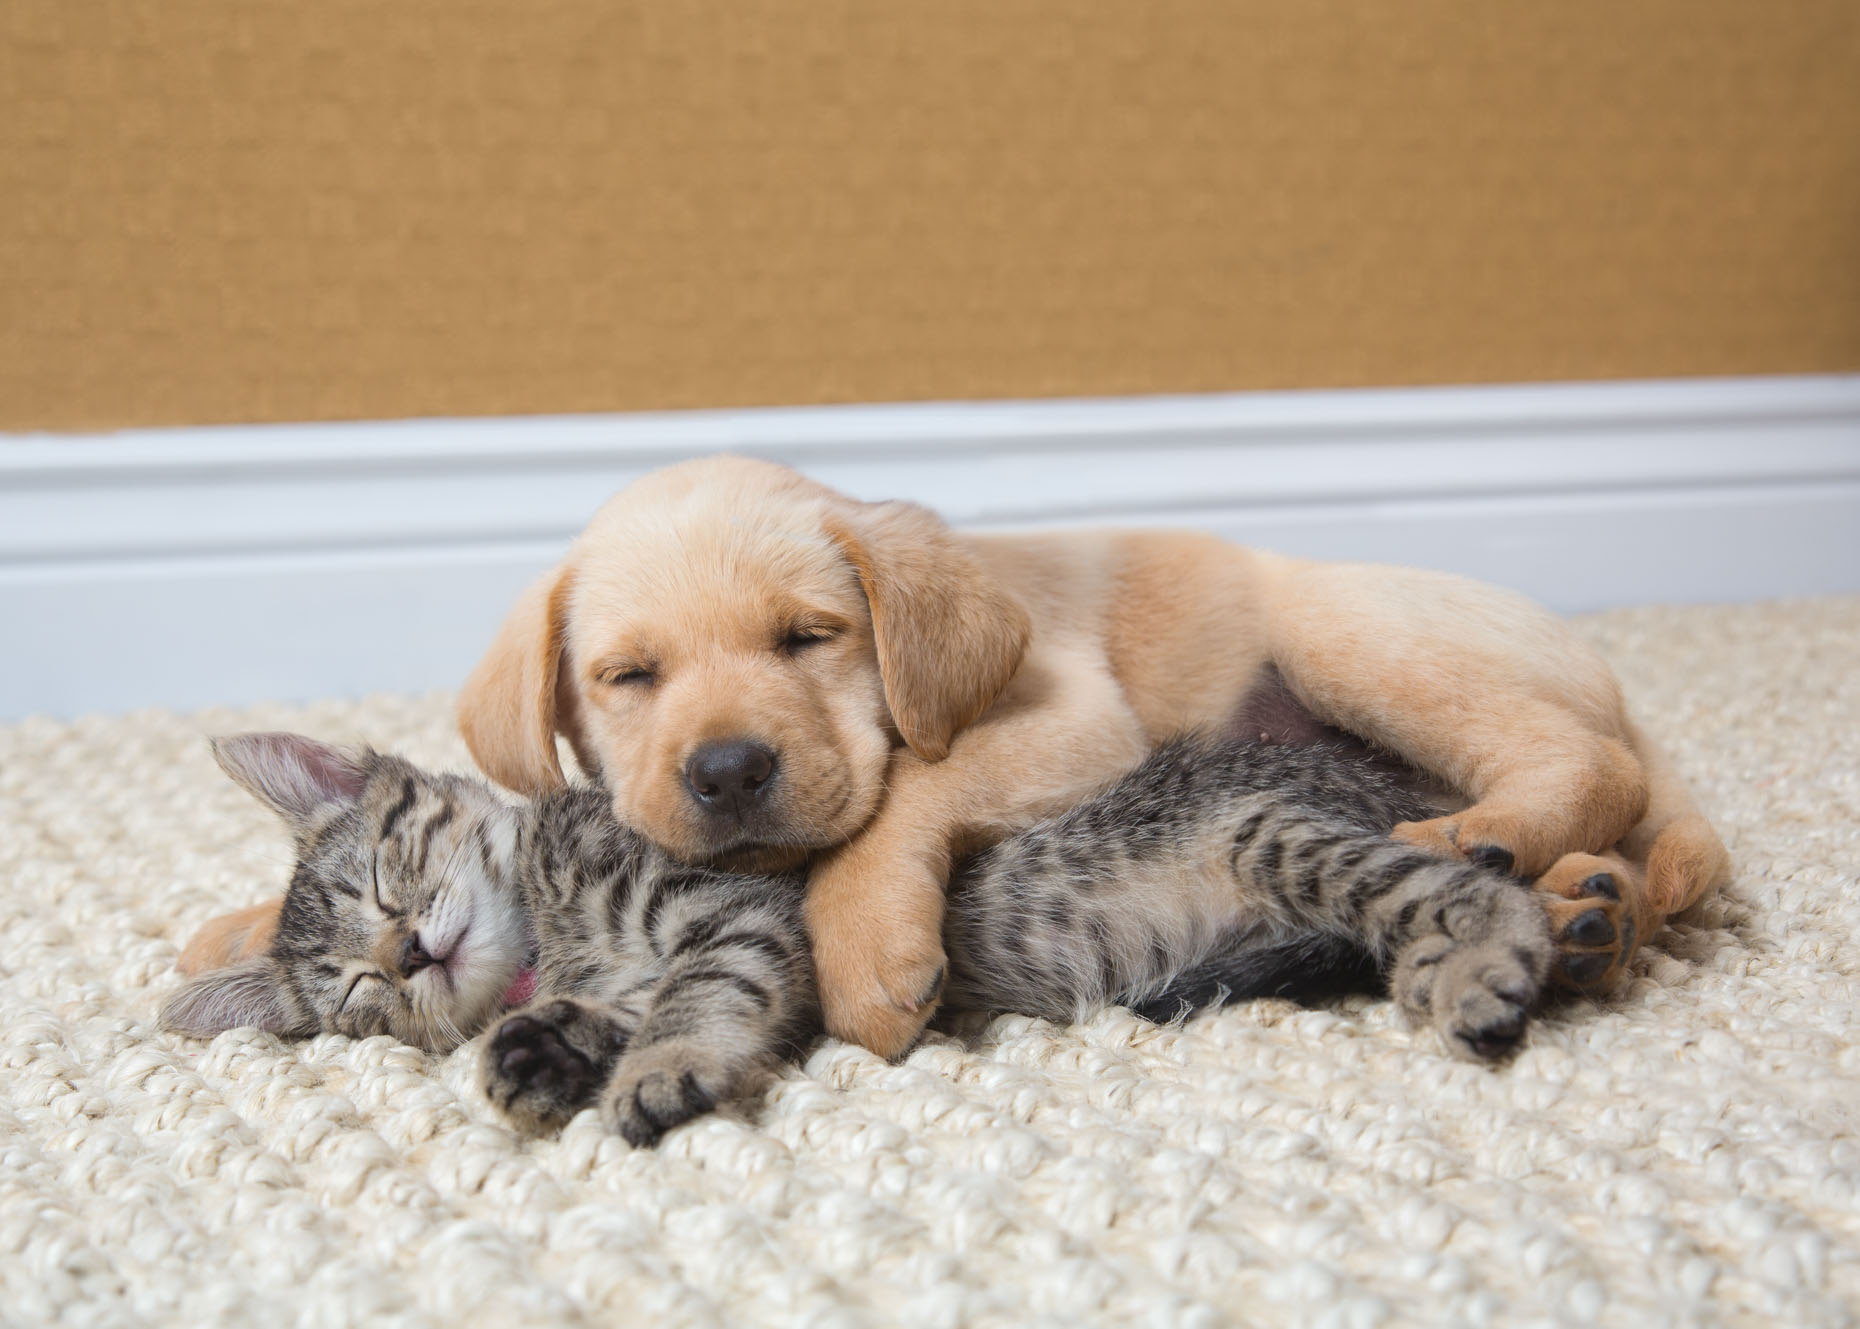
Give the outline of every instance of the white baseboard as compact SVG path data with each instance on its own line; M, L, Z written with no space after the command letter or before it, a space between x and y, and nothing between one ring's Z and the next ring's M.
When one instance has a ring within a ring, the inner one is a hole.
M519 589L551 560L608 494L650 468L721 449L775 457L862 498L911 497L972 528L1076 523L1193 526L1292 553L1440 567L1516 587L1565 612L1650 602L1728 601L1860 589L1860 375L897 406L137 431L103 436L16 437L0 443L0 719L452 687L465 675Z

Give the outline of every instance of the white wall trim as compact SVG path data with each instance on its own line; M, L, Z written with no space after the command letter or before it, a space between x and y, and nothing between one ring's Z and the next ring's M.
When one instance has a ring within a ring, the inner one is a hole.
M913 497L966 526L991 528L1069 523L1188 525L1298 553L1433 565L1514 585L1563 610L1860 589L1860 375L815 408L593 416L148 430L89 436L15 436L0 443L0 717L450 687L464 674L517 589L549 562L608 494L647 469L725 449L781 459L860 497Z

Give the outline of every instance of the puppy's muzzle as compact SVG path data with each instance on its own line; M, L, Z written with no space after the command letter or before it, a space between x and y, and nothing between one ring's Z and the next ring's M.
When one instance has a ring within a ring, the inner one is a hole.
M759 810L778 771L778 760L774 751L760 743L745 738L704 743L693 752L685 768L685 783L692 798L705 813L741 823Z

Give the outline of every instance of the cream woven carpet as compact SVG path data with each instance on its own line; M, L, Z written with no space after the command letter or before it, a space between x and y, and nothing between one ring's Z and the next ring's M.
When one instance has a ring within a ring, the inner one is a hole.
M1164 1030L1115 1011L1077 1029L1003 1018L966 1043L940 1039L893 1067L848 1046L824 1045L748 1112L679 1129L655 1152L634 1152L584 1114L557 1140L527 1144L499 1127L471 1090L471 1049L436 1059L383 1038L294 1045L239 1030L202 1045L153 1030L179 944L209 915L280 890L289 858L279 827L214 769L202 733L286 725L463 764L442 696L0 728L0 1322L11 1324L806 1325L1847 1324L1860 1316L1860 885L1860 599L1739 608L1633 611L1584 621L1715 813L1736 857L1737 884L1645 950L1633 983L1609 1002L1568 1005L1541 1021L1517 1062L1497 1073L1449 1061L1374 1001L1313 1012L1265 1001Z

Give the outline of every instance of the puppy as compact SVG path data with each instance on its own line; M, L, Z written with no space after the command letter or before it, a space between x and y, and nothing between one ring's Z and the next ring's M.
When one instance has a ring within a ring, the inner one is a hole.
M1261 726L1260 715L1293 710L1312 728L1335 727L1391 753L1456 794L1454 810L1395 832L1436 852L1505 867L1558 894L1611 897L1612 956L1571 955L1562 976L1576 987L1605 981L1668 914L1689 905L1724 873L1726 853L1667 764L1630 722L1611 671L1555 618L1515 594L1438 572L1296 560L1174 530L963 536L912 504L860 504L772 463L724 456L671 467L631 485L603 508L560 564L526 592L462 691L458 720L473 755L492 778L525 794L562 784L556 735L612 788L616 815L682 858L764 870L809 863L808 914L828 1028L888 1057L906 1049L934 1010L945 966L939 940L943 890L953 858L1097 791L1162 741L1192 730Z

